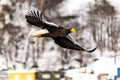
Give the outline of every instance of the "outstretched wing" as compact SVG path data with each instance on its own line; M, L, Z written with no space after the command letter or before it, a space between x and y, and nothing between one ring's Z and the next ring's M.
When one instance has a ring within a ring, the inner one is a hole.
M75 44L79 45L79 43L69 34L65 36L67 37L65 38L67 38L72 42Z
M66 37L57 37L53 38L55 42L55 43L64 48L76 50L83 51L92 52L96 50L96 48L93 49L88 51L89 50L86 50L80 46L77 42L77 41L74 40L71 35L67 35Z
M78 45L72 42L69 38L65 37L56 37L54 38L53 38L55 42L55 43L64 48L76 50L84 51L85 50Z
M46 28L47 29L59 27L59 26L53 23L41 20L41 16L39 11L32 11L28 12L28 13L25 17L27 22L32 25L36 26L40 28L44 28L42 29Z

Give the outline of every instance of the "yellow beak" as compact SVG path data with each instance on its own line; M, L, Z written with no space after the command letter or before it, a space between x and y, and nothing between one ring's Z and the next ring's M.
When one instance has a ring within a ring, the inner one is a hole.
M70 30L72 33L76 32L76 29L75 28L71 28Z

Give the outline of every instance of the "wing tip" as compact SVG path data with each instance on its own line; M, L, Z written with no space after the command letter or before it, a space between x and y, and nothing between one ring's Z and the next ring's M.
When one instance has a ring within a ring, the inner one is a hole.
M87 51L86 49L86 51L90 53L95 51L97 48L96 46L94 49Z
M35 17L39 19L40 19L40 12L37 10L32 10L28 12L25 16L26 19L30 17Z

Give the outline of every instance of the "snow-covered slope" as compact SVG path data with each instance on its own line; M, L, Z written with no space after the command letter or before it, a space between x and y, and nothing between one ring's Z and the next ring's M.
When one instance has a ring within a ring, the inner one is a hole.
M61 60L63 56L62 55L67 53L69 54L68 59L72 61L68 61L67 66L71 67L79 67L83 65L81 64L81 63L74 60L72 58L76 57L76 54L79 53L79 56L76 58L79 58L83 60L83 62L82 63L88 64L91 60L92 59L90 58L102 56L101 55L102 52L103 56L114 56L115 52L109 52L111 51L105 49L105 51L101 52L99 49L99 48L94 52L91 54L87 53L81 54L83 52L73 51L68 51L63 49L56 45L52 39L46 38L48 39L43 38L39 39L34 39L36 40L30 41L27 37L27 35L31 27L26 22L24 17L27 12L35 8L36 8L34 0L33 2L25 1L22 3L18 1L15 2L10 0L0 0L0 14L4 14L4 19L1 21L0 26L0 41L1 45L0 50L1 61L0 66L3 65L6 67L0 67L0 70L5 68L14 69L31 69L31 67L37 63L38 68L41 70L57 70L63 67L62 61ZM59 14L60 16L75 15L77 15L77 18L72 21L76 21L79 24L78 29L80 29L76 34L72 34L75 38L84 48L89 49L93 48L97 46L97 44L94 39L91 28L93 26L89 26L88 20L89 14L87 13L91 10L90 8L91 6L92 8L95 3L95 0L65 0L57 6L59 6L59 8L56 14L60 13ZM115 8L118 12L119 15L120 6L119 8L120 1L118 0L108 0ZM6 29L6 24L14 24L12 25ZM6 6L3 5L9 5L5 8L7 9L5 10L2 9ZM117 52L116 53L119 57L119 52ZM119 61L120 59L118 58L115 60ZM73 25L69 22L68 20L68 24ZM49 13L49 11L46 11L46 13ZM62 24L61 25L65 24L65 22ZM49 15L46 16L50 16L50 13ZM3 24L4 26L4 27L2 26ZM75 65L73 64L76 63Z

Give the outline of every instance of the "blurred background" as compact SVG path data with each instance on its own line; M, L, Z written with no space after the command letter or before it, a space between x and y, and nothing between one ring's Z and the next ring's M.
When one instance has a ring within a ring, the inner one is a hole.
M102 59L104 60L101 63L105 62L106 58L109 61L105 63L110 63L115 66L119 67L120 63L118 63L120 60L120 5L119 7L120 1L116 0L0 0L0 70L21 70L28 69L26 70L38 69L42 71L58 71L62 69L80 68L85 67L97 60ZM77 33L70 34L79 42L82 47L88 50L95 48L97 45L97 50L92 53L83 52L72 50L64 49L55 44L53 40L49 38L32 39L32 40L28 39L27 35L28 35L30 28L31 30L31 25L27 23L25 19L25 15L32 10L38 10L43 13L44 20L50 21L67 28L73 27L77 29Z

